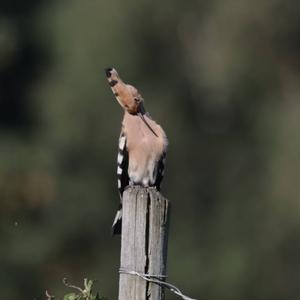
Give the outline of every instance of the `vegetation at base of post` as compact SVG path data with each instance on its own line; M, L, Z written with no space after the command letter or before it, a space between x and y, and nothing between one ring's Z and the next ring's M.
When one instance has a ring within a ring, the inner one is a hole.
M65 295L64 294L63 300L107 300L107 298L101 296L98 292L95 294L93 294L92 290L94 282L94 280L90 280L86 278L84 280L84 288L81 288L71 284L68 282L67 278L64 278L63 281L64 285L76 291L77 292L72 292ZM52 300L56 297L50 295L46 290L46 300Z

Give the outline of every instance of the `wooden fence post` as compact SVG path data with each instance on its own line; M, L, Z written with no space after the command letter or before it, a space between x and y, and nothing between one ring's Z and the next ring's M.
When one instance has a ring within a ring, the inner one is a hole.
M119 288L119 300L164 300L164 291L162 287L156 284L147 281L137 276L125 273L131 271L145 274L166 275L167 244L168 240L169 206L169 201L162 196L155 188L145 188L134 186L126 189L123 195L122 235L121 240L121 265L120 269L126 271L120 273Z

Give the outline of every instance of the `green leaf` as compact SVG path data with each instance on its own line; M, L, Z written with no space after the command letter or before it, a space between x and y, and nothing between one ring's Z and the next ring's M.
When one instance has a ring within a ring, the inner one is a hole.
M64 300L77 300L78 298L78 296L74 293L68 293L70 294L66 294L63 299Z
M85 288L87 291L91 291L91 289L93 285L93 280L91 280L85 279Z
M95 297L94 295L92 299L93 300L106 300L106 298L102 297L101 298L98 292Z

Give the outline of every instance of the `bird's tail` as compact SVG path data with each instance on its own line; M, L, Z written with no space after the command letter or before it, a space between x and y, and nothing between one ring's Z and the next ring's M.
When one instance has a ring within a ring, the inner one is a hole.
M117 235L121 234L122 220L122 206L120 206L117 212L112 225L112 233L113 235Z

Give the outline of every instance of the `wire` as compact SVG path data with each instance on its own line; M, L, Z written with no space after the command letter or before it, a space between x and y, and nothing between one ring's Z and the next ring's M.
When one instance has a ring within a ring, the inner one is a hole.
M134 275L139 277L149 282L151 282L167 288L172 292L180 297L185 300L196 300L198 299L191 298L185 295L175 286L162 280L162 279L168 277L165 275L157 275L140 273L135 271L130 271L123 268L119 268L119 273L126 274Z

